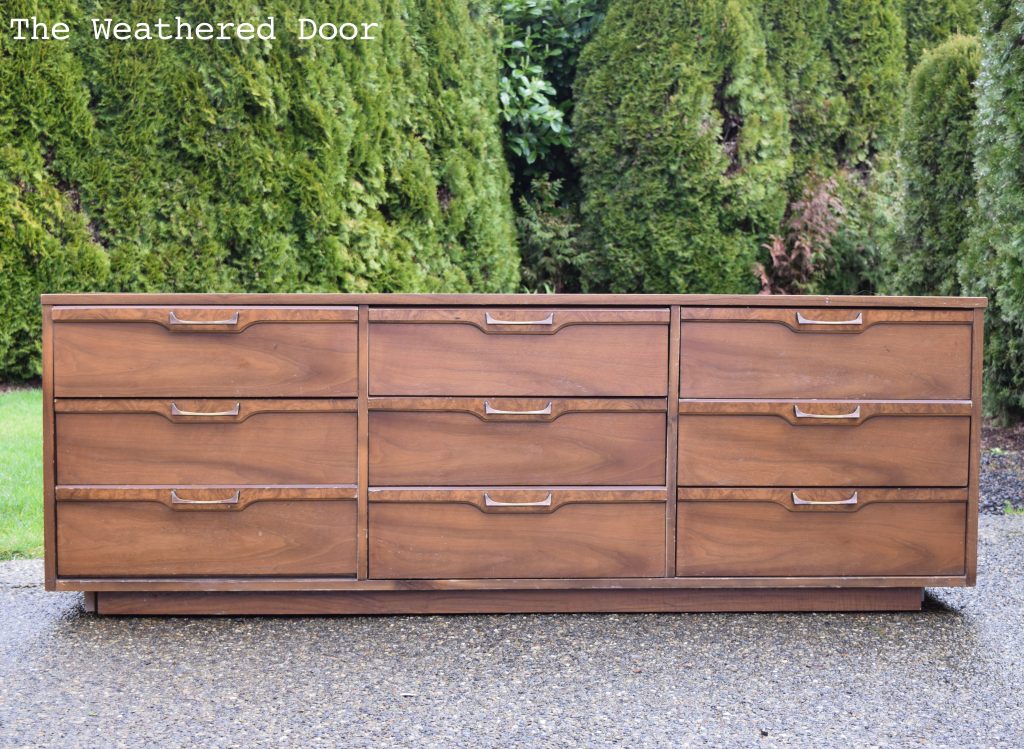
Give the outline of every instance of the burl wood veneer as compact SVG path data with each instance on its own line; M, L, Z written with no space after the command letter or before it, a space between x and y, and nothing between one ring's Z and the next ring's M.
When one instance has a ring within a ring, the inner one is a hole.
M924 586L967 586L975 582L983 299L652 295L97 295L43 295L46 588L86 591L89 606L102 614L302 614L626 611L901 610L919 608Z

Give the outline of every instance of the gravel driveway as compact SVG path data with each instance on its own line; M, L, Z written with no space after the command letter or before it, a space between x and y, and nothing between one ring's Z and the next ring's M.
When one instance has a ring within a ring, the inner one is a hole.
M838 746L1021 747L1024 732L1024 517L985 515L981 517L978 588L930 591L925 612L909 614L771 615L582 615L355 618L98 618L81 613L79 595L44 593L39 561L0 564L0 747L185 747L523 747Z

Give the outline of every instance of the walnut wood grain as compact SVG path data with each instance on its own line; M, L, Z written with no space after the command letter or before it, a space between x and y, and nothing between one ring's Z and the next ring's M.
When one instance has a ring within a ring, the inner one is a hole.
M435 397L373 397L369 399L369 409L375 411L439 412L458 412L470 414L485 422L519 422L526 421L551 422L566 414L575 413L624 412L629 413L650 412L665 413L668 401L664 398L535 398L489 397L485 398ZM496 410L515 413L495 413Z
M552 335L569 326L587 324L618 325L627 324L631 325L642 324L668 325L670 321L670 310L663 308L622 309L618 308L603 309L554 307L546 309L529 308L523 309L510 308L478 309L468 307L448 308L429 307L425 308L374 308L370 310L370 321L376 323L450 323L470 325L487 334L534 335Z
M679 483L686 486L919 487L967 487L970 428L970 416L876 416L857 426L824 424L812 426L793 425L775 415L683 415L679 419Z
M917 586L896 588L826 589L767 589L742 591L723 589L640 591L634 590L444 591L327 592L125 593L97 593L97 612L101 615L230 615L360 615L601 612L612 613L755 612L784 611L798 612L915 611L921 608L923 590Z
M355 397L357 384L357 325L346 322L260 322L237 332L206 332L199 334L172 332L159 324L114 320L89 322L60 322L54 324L54 360L55 396L62 397Z
M573 324L549 334L534 335L524 333L490 334L473 325L450 322L426 323L371 322L369 339L370 357L370 395L481 395L518 397L533 396L665 396L667 392L666 365L669 329L666 312L664 324Z
M352 306L311 307L299 306L273 306L267 307L236 305L230 307L183 305L170 307L165 306L135 305L122 306L56 307L53 311L53 319L58 322L145 322L157 324L172 332L195 334L222 332L241 332L255 324L288 322L292 323L357 322L357 308Z
M678 407L680 414L693 415L746 415L777 416L793 426L806 427L856 427L873 418L888 416L970 416L973 411L972 401L849 401L835 402L806 400L764 401L721 399L680 399Z
M477 416L462 412L441 413L427 412L370 411L369 418L369 482L373 486L586 485L664 486L666 415L662 413L569 413L551 422L519 421L482 422Z
M664 509L662 503L596 504L567 505L550 514L487 514L465 504L370 504L370 576L374 578L475 578L642 577L655 577L664 573Z
M987 299L979 297L820 295L678 294L418 294L372 293L362 294L328 293L289 294L283 293L199 293L158 293L144 294L122 293L42 294L41 303L53 305L101 305L106 304L129 305L143 304L156 305L351 305L485 307L518 306L629 307L682 305L688 307L789 307L796 305L812 308L871 308L908 307L925 309L980 308L987 306Z
M58 571L61 576L331 575L354 575L356 567L356 501L260 501L237 513L175 512L155 502L60 502L57 512Z
M973 313L973 333L971 358L972 380L971 388L973 405L970 443L967 527L966 532L966 561L968 585L976 584L977 569L977 551L980 484L980 465L983 389L984 358L983 353L984 329L984 309L975 309Z
M952 502L965 503L969 494L966 488L940 489L910 488L906 489L892 488L879 489L875 488L849 487L823 489L819 487L763 488L725 488L685 487L678 490L678 502L773 502L792 512L835 512L844 513L857 512L865 506L880 502L923 503ZM798 505L793 502L793 493L802 499L810 501L834 501L847 499L856 493L857 504Z
M280 413L355 413L357 409L356 399L205 399L179 398L174 400L168 399L57 399L54 405L57 413L123 414L153 414L161 416L173 423L240 423L257 414Z
M965 503L875 503L853 514L823 513L794 513L772 502L680 502L678 510L677 576L753 576L936 575L964 574L965 559L964 528L967 507Z
M175 424L162 415L143 413L58 413L56 417L57 475L60 484L158 484L162 485L351 484L356 482L356 414L348 412L296 413L284 412L258 413L239 423L211 422L207 420Z
M825 334L858 333L878 324L971 324L974 313L969 309L924 309L862 308L852 307L824 309L798 307L793 303L802 303L803 297L798 295L789 297L788 305L783 299L784 309L753 306L741 307L683 307L680 314L682 322L718 322L727 321L739 323L766 322L781 324L794 332L808 334Z
M684 311L681 338L681 396L687 398L774 398L971 400L970 354L972 335L969 311L901 310L858 310L864 325L797 325L794 318L799 311L822 321L851 319L852 310L709 309Z
M667 488L627 487L557 487L547 488L496 486L481 487L467 488L407 487L372 487L369 491L369 502L374 503L413 503L442 504L460 503L470 505L485 513L551 513L568 504L614 504L644 502L658 502L665 503L669 492ZM495 502L516 503L532 503L548 501L548 504L497 506L487 504L485 494Z
M174 511L219 511L238 512L256 502L302 500L306 501L352 499L357 499L358 494L356 485L298 486L291 485L251 487L247 486L160 486L147 485L133 486L61 485L56 487L57 502L96 501L123 502L135 502L148 501L160 503ZM173 489L181 498L208 500L226 498L237 491L238 501L230 504L175 504L170 496Z
M45 590L55 590L56 580L56 523L55 502L56 464L55 457L53 379L53 334L52 307L44 306L42 312L42 347L41 352L42 374L42 420L43 450L42 463L43 497L44 577Z

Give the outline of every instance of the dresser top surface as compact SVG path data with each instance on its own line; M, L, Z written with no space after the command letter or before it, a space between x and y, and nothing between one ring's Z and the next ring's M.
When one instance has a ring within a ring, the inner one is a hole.
M209 294L183 293L132 294L128 293L42 294L40 303L47 305L297 305L453 306L590 306L597 307L620 306L669 306L784 307L842 307L985 308L988 300L981 297L864 296L668 294L468 294L342 293L274 294L213 293Z

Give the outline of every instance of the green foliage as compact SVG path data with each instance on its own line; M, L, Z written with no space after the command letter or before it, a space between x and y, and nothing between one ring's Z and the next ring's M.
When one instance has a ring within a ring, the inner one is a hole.
M18 230L19 221L54 235L53 244L86 270L64 263L65 277L14 281L12 306L26 311L38 304L35 293L68 284L142 291L317 291L321 290L510 291L518 285L519 273L508 174L500 140L497 81L499 30L482 0L317 0L300 4L279 0L260 3L258 15L276 17L279 37L273 42L104 42L93 40L84 24L88 17L252 19L256 11L248 0L212 3L157 0L145 4L83 0L37 13L31 0L16 0L9 14L82 20L82 25L67 43L5 43L0 69L0 123L18 150L5 158L3 220ZM293 32L299 18L380 20L380 39L371 42L299 41ZM39 367L23 344L0 367L9 376L21 376ZM46 254L40 239L25 239L20 250L3 243L3 253ZM38 329L37 317L28 324L30 336ZM102 273L109 256L109 283Z
M66 151L88 150L93 132L87 109L88 96L73 58L61 44L16 44L5 34L0 37L0 376L23 380L40 375L40 319L39 294L45 291L103 290L107 284L109 265L105 251L93 241L92 227L83 212L77 192L56 175ZM72 3L51 3L47 17L59 19L75 11Z
M603 24L580 59L575 122L585 198L581 208L590 242L580 261L585 289L621 292L736 292L756 289L752 268L761 245L780 222L785 205L785 183L790 170L788 121L782 96L771 83L761 31L748 3L737 0L652 0L642 3L613 0Z
M522 257L522 283L525 290L533 292L558 293L575 291L579 286L579 272L576 266L578 251L579 218L574 205L564 205L559 200L562 188L561 182L538 179L531 186L530 195L521 197L516 221Z
M905 53L905 36L898 0L831 0L832 41L831 47L849 114L837 152L839 163L854 167L861 167L872 162L876 155L895 145L904 95Z
M979 9L977 0L903 0L903 15L907 41L907 62L908 70L916 65L925 51L937 46L953 35L972 35L977 32Z
M977 79L976 166L978 189L974 228L960 267L960 281L965 293L987 295L991 303L987 314L985 383L988 411L1001 420L1024 418L1024 172L1020 169L1024 155L1024 57L1020 53L1020 30L1024 22L1024 7L1009 0L983 0L981 26L982 54L981 71Z
M958 259L969 232L975 189L973 169L975 100L973 88L980 67L981 49L975 37L956 36L924 54L911 76L904 118L901 153L904 197L902 227L891 263L889 288L896 293L954 295L960 291L957 269Z
M571 167L566 158L566 149L572 145L571 133L572 87L579 55L584 43L602 18L606 0L504 0L500 6L504 35L500 97L506 147L510 153L514 173L525 178L563 176Z

